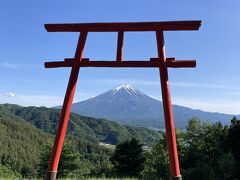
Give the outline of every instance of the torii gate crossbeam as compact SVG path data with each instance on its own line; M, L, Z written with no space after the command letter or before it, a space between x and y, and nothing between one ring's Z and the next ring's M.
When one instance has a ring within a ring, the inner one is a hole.
M172 109L170 90L170 86L168 76L168 68L187 68L196 66L196 60L175 60L175 58L167 58L165 53L164 38L163 31L199 30L202 21L167 21L165 22L123 22L113 23L91 23L69 24L45 24L45 27L48 32L79 32L80 34L74 58L67 58L63 61L47 62L45 64L45 68L71 67L72 68L65 96L63 104L59 123L55 139L48 170L45 180L56 180L58 165L67 128L70 113L76 87L80 67L100 67L123 68L159 68L162 93L162 97L164 110L164 115L169 158L171 178L178 180L182 179L181 177L179 164L174 125L174 121ZM157 44L158 56L157 58L150 58L150 60L133 60L129 61L123 60L123 50L124 32L127 31L155 31ZM97 61L91 60L88 58L83 58L83 53L88 32L117 32L118 34L116 60L114 61L107 60Z

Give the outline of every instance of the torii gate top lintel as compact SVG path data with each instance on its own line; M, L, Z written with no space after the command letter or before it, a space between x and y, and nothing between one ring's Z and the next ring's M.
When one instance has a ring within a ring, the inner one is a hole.
M93 23L80 23L58 24L45 24L45 29L49 32L79 32L83 31L92 32L108 32L129 31L171 31L192 30L199 30L199 29L201 25L201 21L197 20L198 21L166 21L144 22L115 22Z
M87 36L87 32L118 32L117 50L116 61L106 60L102 60L95 61L88 58L83 58L76 63L80 67L133 67L148 68L153 67L158 68L164 63L158 58L150 58L150 60L139 60L123 61L123 46L124 32L131 31L155 31L158 33L163 33L163 31L176 31L195 30L199 30L201 25L201 21L165 21L161 22L130 22L98 23L87 23L65 24L45 24L45 29L49 32L79 32ZM165 63L167 67L177 68L186 67L196 67L196 60L190 60L189 61L183 60L175 60L175 58L167 58ZM68 67L72 67L74 62L74 58L65 58L65 61L46 62L44 66L47 68ZM163 35L159 35L157 39L161 38L163 42Z
M163 22L125 22L103 23L90 23L68 24L45 24L45 29L49 32L79 32L80 34L74 58L65 58L64 61L45 62L45 68L72 67L71 72L64 100L59 123L55 139L52 153L46 178L48 180L55 180L56 178L58 166L66 132L77 82L80 67L112 67L119 68L123 67L144 68L159 68L160 72L160 77L162 92L162 99L164 110L164 118L165 122L168 151L171 176L175 180L181 180L181 176L180 171L174 126L174 121L171 102L170 87L168 76L168 68L196 67L196 60L175 60L175 58L167 58L166 56L164 42L164 31L176 31L195 30L199 30L202 21L165 21ZM128 31L155 31L157 44L158 57L147 60L123 60L123 50L124 32ZM88 58L83 58L83 53L88 32L118 32L116 59L114 60L91 60Z

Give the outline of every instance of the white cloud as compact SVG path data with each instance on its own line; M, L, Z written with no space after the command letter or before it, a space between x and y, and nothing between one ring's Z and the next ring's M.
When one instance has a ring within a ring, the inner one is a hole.
M100 78L95 78L97 79L85 80L81 80L80 79L81 83L90 84L102 84L106 85L106 84L115 86L116 84L118 85L122 83L132 84L147 85L151 85L158 86L160 85L160 81L147 81L125 78L127 79L123 78L116 78L112 79L104 78L98 79Z
M230 94L236 95L240 95L240 92L234 92Z
M18 70L22 70L32 68L37 68L41 67L40 65L26 64L13 63L5 62L0 62L0 67L10 69Z
M61 105L63 101L63 97L54 96L42 95L25 95L27 94L16 95L13 93L8 93L6 97L6 93L1 95L0 96L0 103L4 103L17 104L24 106L43 106L50 107L58 105Z
M7 92L3 94L4 96L9 97L15 97L16 96L15 93L11 92Z
M179 97L173 97L172 99L172 103L175 104L192 108L194 109L198 109L211 112L217 112L229 114L240 114L240 101L234 100L218 100L194 99L190 99Z
M239 115L240 113L240 101L236 100L237 99L229 100L222 100L214 99L216 100L208 99L199 99L201 98L190 99L182 97L172 97L172 104L188 107L193 109L197 109L210 112L216 112L230 114ZM155 96L151 95L149 96L153 98L162 101L162 97L160 96Z
M64 94L62 95L56 96L37 94L38 95L24 94L16 94L12 92L8 92L4 93L0 93L0 104L6 103L22 105L23 106L42 106L51 107L64 104L63 103L64 98ZM74 101L72 102L77 102L85 100L94 96L92 94L77 92L75 94Z
M217 83L210 83L212 82L206 83L202 83L186 82L170 82L170 85L176 87L181 87L185 88L183 87L190 88L199 88L210 89L214 89L218 90L216 89L229 90L235 90L240 88L231 84Z
M111 85L112 84L116 84L117 81L119 85L121 82L132 84L141 85L160 86L160 80L153 81L143 80L129 79L128 77L127 79L121 78L112 79L110 78L105 78L101 79L95 78L97 79L85 80L81 80L81 83L87 83L85 84L91 83L98 84L102 84L106 85L107 84ZM220 89L235 90L239 89L239 87L232 85L222 83L210 83L212 82L207 83L203 83L187 82L177 82L171 81L170 84L170 86L178 87L195 88L214 89ZM239 93L240 95L240 92L238 92Z
M74 98L73 103L80 102L78 101L83 101L90 98L95 97L95 96L89 93L77 92L76 91Z

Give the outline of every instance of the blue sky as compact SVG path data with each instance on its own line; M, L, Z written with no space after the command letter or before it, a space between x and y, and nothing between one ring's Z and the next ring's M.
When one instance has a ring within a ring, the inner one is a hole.
M180 20L202 20L201 31L171 32L165 33L167 56L179 59L197 59L197 68L189 69L170 69L169 73L173 103L207 111L240 114L240 82L239 71L240 63L239 59L240 55L240 21L239 0L203 0L199 1L185 0L171 0L167 1L151 0L123 0L119 1L107 0L91 0L85 1L73 0L69 1L57 0L48 1L44 0L38 1L26 0L22 1L2 0L0 8L0 20L1 24L0 35L0 103L14 103L23 105L52 106L61 104L66 90L70 69L66 68L58 69L44 69L44 61L62 60L66 57L74 57L78 33L47 33L44 28L44 23L108 22L121 21L157 21ZM161 99L161 94L159 82L159 73L157 69L107 69L81 68L75 100L80 101L97 95L116 86L121 83L128 83L145 93L157 99ZM124 59L147 59L157 56L154 32L142 33L126 33L125 38ZM117 33L90 33L87 40L85 56L94 59L115 59Z

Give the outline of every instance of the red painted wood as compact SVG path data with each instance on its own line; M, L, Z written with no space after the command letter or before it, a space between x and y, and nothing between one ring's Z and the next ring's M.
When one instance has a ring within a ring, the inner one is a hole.
M94 32L111 32L116 31L114 32L125 31L159 31L157 30L168 31L189 30L198 30L201 25L201 21L164 21L160 22L126 22L96 23L88 23L66 24L45 24L45 29L49 32L79 32L83 31Z
M132 67L139 68L158 68L164 63L160 61L138 61L140 60L136 61L91 61L84 61L76 63L75 65L81 67L101 67L124 68L130 67L131 69ZM177 60L175 61L166 61L165 63L167 67L178 68L187 68L196 67L196 61L194 60ZM74 63L73 62L75 61L71 60L66 60L68 61L61 61L49 62L45 62L45 68L51 68L68 67L72 67Z
M168 77L168 73L167 66L162 66L159 68L160 72L160 76L162 92L162 98L164 110L165 123L166 129L166 133L168 149L171 176L174 177L181 176L180 172L178 156L176 141L176 138L174 126L174 119L172 109L171 99L170 90L170 86ZM157 31L156 33L157 45L158 55L159 57L161 62L166 62L166 56L165 52L164 41L163 32L161 31Z
M123 31L119 31L118 34L117 47L117 51L116 60L118 61L122 61L123 57L123 46L124 36L124 32Z
M187 61L181 60L175 60L177 61L172 61L166 62L166 66L172 68L192 68L196 67L196 61L194 60L185 60Z
M64 140L68 124L69 117L76 87L77 80L80 67L75 64L79 62L80 62L82 58L85 44L87 36L87 32L81 32L78 42L78 44L75 55L75 60L74 60L69 80L67 88L63 105L62 109L59 123L56 136L55 138L54 145L51 157L49 164L49 171L50 173L57 172L57 170Z

